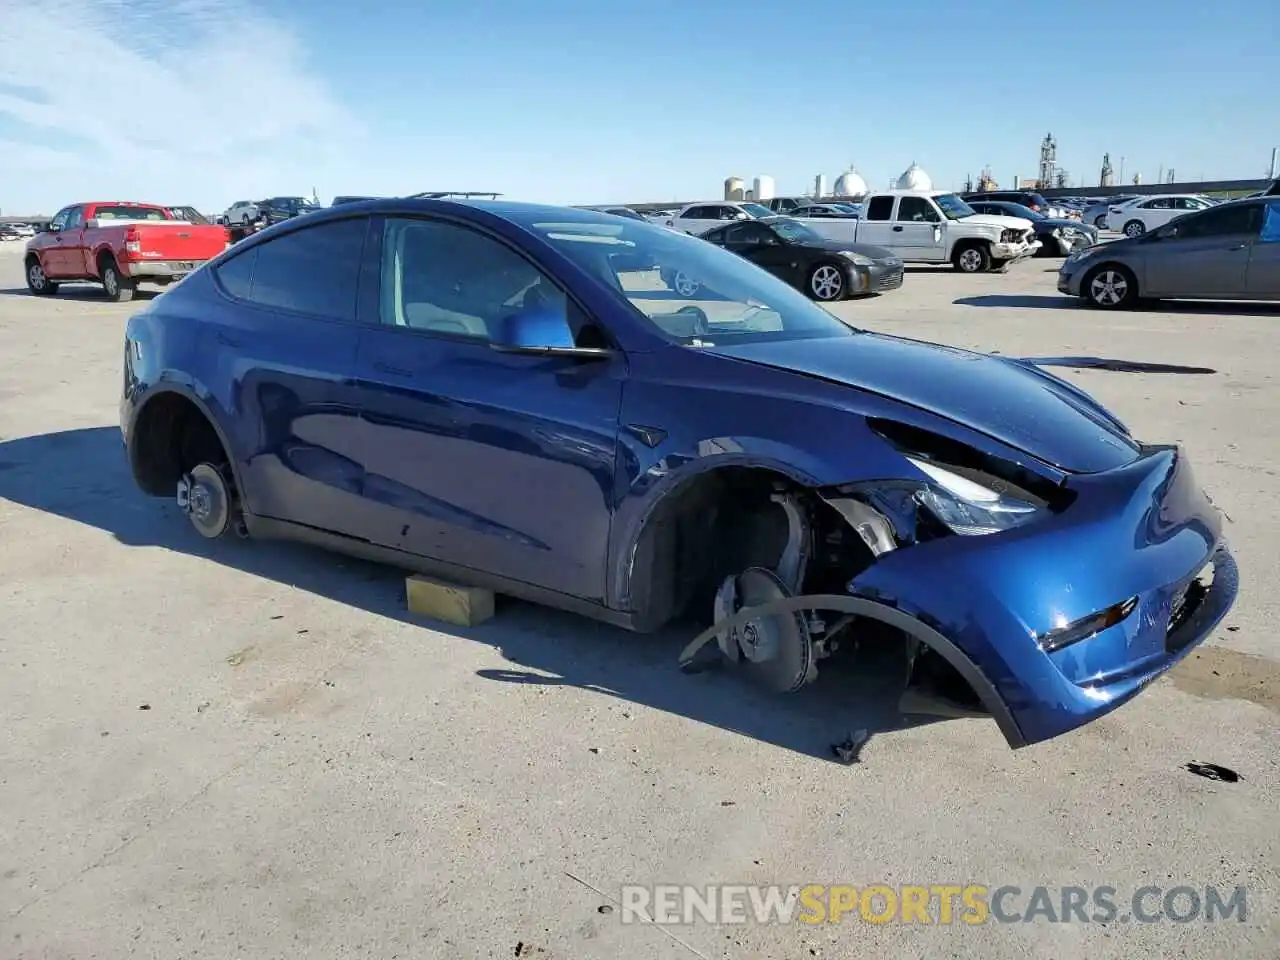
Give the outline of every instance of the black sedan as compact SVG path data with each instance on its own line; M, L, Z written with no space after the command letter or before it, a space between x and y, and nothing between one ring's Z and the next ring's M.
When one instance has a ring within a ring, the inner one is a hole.
M1031 221L1037 238L1042 245L1037 255L1045 257L1064 257L1070 255L1074 250L1087 248L1098 243L1099 231L1095 226L1071 219L1054 219L1021 204L1007 201L971 200L967 201L976 213L1018 217Z
M701 235L701 239L725 248L749 260L800 290L814 300L829 302L849 297L882 293L902 287L904 262L885 248L827 239L793 218L780 216L735 222Z

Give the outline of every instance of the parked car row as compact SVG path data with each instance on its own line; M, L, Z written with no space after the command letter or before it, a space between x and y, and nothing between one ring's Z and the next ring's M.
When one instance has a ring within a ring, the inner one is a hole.
M1040 252L1044 244L1036 238L1033 219L1001 213L979 212L955 194L943 191L892 190L868 195L854 215L828 209L810 217L816 205L835 208L836 204L795 204L789 216L823 238L843 244L862 243L885 249L894 257L908 263L950 263L962 272L974 273L997 269ZM672 229L700 237L729 223L770 218L777 215L768 206L753 202L720 201L688 204L665 223ZM1096 239L1096 234L1081 233L1080 241ZM1071 248L1077 244L1073 234Z

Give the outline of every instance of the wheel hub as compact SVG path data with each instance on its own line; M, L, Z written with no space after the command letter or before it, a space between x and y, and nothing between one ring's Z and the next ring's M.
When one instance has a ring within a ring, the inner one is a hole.
M220 537L228 528L231 518L231 499L227 484L218 470L210 464L200 464L179 480L176 493L176 503L200 534L209 539Z

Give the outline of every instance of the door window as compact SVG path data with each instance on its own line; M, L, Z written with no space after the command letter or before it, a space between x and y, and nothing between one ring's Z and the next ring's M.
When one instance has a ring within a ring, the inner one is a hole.
M682 219L691 219L695 220L704 219L716 219L713 211L706 207L692 207L681 216Z
M1276 203L1266 205L1266 212L1260 236L1261 243L1280 243L1280 204Z
M385 226L381 288L380 322L387 325L489 341L502 319L526 310L547 309L569 320L566 294L527 259L504 244L474 230L453 224L426 220L388 219Z
M940 218L929 201L922 197L912 196L905 196L900 198L898 216L899 222L938 222Z
M1253 234L1258 231L1258 208L1255 204L1214 209L1198 215L1179 219L1176 224L1177 230L1176 235L1179 239Z
M69 217L73 210L79 208L69 207L60 211L54 216L50 222L50 227L54 232L59 231L65 228Z
M772 235L768 229L759 224L747 222L734 225L724 230L724 236L726 241L735 245L743 246L752 245L763 245Z
M351 322L355 320L357 288L364 240L368 224L367 218L351 218L326 222L298 230L257 245L217 267L218 278L227 292L260 305L302 313L326 319Z
M894 200L893 196L877 196L872 198L867 207L867 214L866 219L872 221L887 221L891 219L892 215Z
M1173 198L1158 198L1144 202L1138 206L1142 209L1165 210L1173 209Z
M73 229L83 227L85 222L84 217L84 209L80 205L69 209L64 229Z

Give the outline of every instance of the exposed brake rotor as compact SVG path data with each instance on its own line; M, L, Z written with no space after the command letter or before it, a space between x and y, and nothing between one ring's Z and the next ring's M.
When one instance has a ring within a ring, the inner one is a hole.
M755 681L776 692L794 692L813 680L817 676L814 646L804 615L797 611L752 619L719 635L717 641L726 658L739 666ZM764 606L792 595L778 575L767 568L753 567L726 579L717 594L714 615L717 623L751 607Z

